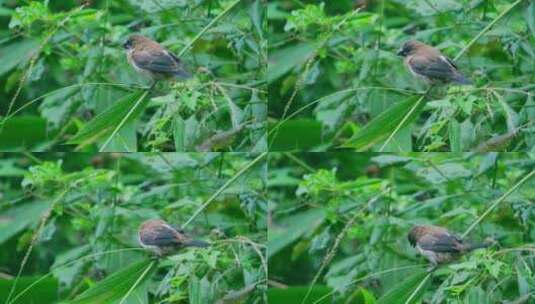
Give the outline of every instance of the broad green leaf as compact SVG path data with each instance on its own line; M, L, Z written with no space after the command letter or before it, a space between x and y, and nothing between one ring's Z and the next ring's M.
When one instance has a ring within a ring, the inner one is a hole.
M123 298L137 282L137 287L141 286L150 276L156 268L156 261L148 259L145 259L134 263L130 265L130 266L112 274L89 289L85 291L73 300L70 304L77 304L110 303Z
M413 107L415 107L411 114L406 119L402 128L409 125L412 122L418 117L423 108L425 103L421 101L417 104L421 97L413 97L405 100L394 105L390 108L380 114L373 120L353 136L347 142L343 144L343 147L352 148L358 151L368 150L373 146L387 139L392 132L393 132L409 113Z
M271 52L270 54L268 66L267 78L268 84L276 80L288 72L292 69L305 63L314 50L313 44L309 43L302 43Z
M305 233L313 230L325 220L326 216L324 209L311 209L285 218L273 225L268 231L268 257L272 256L299 238Z
M57 280L49 277L44 279L40 276L30 277L23 276L18 279L15 291L14 292L11 297L10 302L14 304L23 304L32 303L47 304L58 303L59 284ZM5 304L15 279L11 279L0 279L0 302ZM23 294L20 293L32 284L34 285ZM38 280L39 282L35 285Z
M136 125L137 125L135 121L130 120L130 121L124 124L122 128L118 131L105 148L100 152L137 152L137 138Z
M311 150L325 143L322 137L322 127L320 122L310 119L296 119L287 121L281 125L278 130L274 131L270 134L269 142L271 144L270 151L284 151L307 150Z
M399 283L398 285L388 291L379 299L377 303L382 304L406 304L407 300L412 297L412 299L409 304L419 303L419 300L425 291L427 286L431 280L425 276L429 274L425 271L420 270L415 273ZM421 287L420 284L425 284ZM416 294L412 294L416 292Z
M39 219L42 215L50 206L50 202L46 201L34 201L34 202L23 204L9 209L0 215L0 244L4 242L28 226L39 222Z
M0 16L11 16L13 14L14 10L8 8L2 7L0 7Z
M364 288L360 287L356 292L353 298L353 302L351 303L358 304L373 304L377 303L377 301L375 297L371 292Z
M1 76L8 72L19 64L29 59L33 54L39 45L38 41L29 39L18 41L0 49L0 56L2 59L0 62L0 76Z
M77 261L70 264L65 266L65 264L81 257L89 252L91 248L89 244L86 244L66 251L58 254L56 258L52 267L54 275L60 282L64 286L70 287L76 277L80 272L83 268L86 261Z
M0 177L23 177L26 173L27 171L21 168L17 165L17 160L14 158L7 158L5 159L1 159L0 162Z
M42 149L38 145L44 143L48 138L53 138L56 132L48 132L46 119L36 116L19 116L17 117L13 117L8 119L2 127L3 118L0 119L0 149L5 152L9 151L26 150L31 150L36 152Z
M145 98L149 91L137 91L118 100L117 103L98 115L84 126L81 130L68 141L69 144L74 144L87 145L93 143L98 140L110 135L135 105L140 102L128 118L127 121L131 121L136 118L141 114L145 107L148 99Z
M73 97L77 93L81 90L77 87L71 87L63 90L60 90L46 97L41 104L39 108L43 117L45 117L51 125L55 128L57 128L64 124L68 119L71 113L73 108L77 105L77 99Z
M419 176L424 178L431 183L437 184L449 181L460 178L464 178L472 176L472 172L466 168L463 164L450 162L452 163L447 163L438 165L420 168L416 173Z

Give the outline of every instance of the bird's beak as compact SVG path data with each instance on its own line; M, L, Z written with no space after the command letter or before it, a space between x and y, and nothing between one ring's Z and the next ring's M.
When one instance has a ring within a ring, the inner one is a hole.
M403 48L401 48L397 51L396 55L399 56L405 56L405 54L403 50Z

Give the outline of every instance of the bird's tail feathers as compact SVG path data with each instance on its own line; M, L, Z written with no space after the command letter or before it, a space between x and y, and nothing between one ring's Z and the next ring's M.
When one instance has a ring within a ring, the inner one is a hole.
M180 79L187 79L192 77L192 74L182 69L178 69L177 71L173 73L174 76Z
M477 249L485 248L489 247L493 245L493 242L482 242L484 243L479 243L469 244L466 246L464 250L467 251L471 251Z
M460 74L456 74L454 80L457 83L463 85L471 85L474 83L469 79Z
M210 246L210 243L204 241L198 240L190 240L186 242L185 241L184 245L190 247L197 247L204 248Z

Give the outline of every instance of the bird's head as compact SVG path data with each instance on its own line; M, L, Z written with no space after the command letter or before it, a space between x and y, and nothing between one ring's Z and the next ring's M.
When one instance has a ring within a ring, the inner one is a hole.
M148 38L145 37L140 35L131 35L126 41L123 45L123 46L126 50L137 49L143 47L147 45L152 45L153 41Z
M408 240L410 245L413 247L416 245L418 232L417 233L418 228L417 230L418 227L413 227L410 231L408 235Z
M410 40L410 41L405 42L399 50L398 49L397 55L400 56L406 57L407 56L412 55L417 52L417 50L423 46L425 46L424 44L418 41L414 40Z

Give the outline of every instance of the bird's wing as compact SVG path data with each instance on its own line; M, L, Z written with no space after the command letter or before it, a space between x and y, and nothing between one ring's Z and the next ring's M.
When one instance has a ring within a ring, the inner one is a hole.
M416 73L423 76L444 81L449 81L456 76L456 67L450 60L443 56L413 56L409 61L410 68Z
M434 234L430 233L423 236L418 240L418 244L422 249L436 252L447 253L457 253L461 251L462 244L460 242L456 237L448 233Z
M164 226L160 226L142 235L141 240L145 245L164 246L171 246L177 243L178 241L176 236L177 232L170 227Z
M181 66L180 61L177 57L166 51L151 52L144 50L138 51L132 53L132 58L134 62L139 68L147 70L154 72L165 73L175 73L181 71Z

